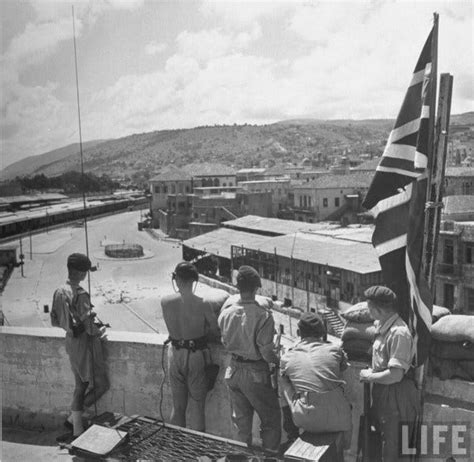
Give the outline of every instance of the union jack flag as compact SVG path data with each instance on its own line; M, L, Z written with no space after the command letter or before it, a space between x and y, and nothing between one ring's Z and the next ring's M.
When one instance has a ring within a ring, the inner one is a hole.
M426 194L428 178L428 157L433 154L429 145L430 113L434 108L430 107L435 78L432 74L432 46L435 33L434 26L424 46L414 70L413 75L395 124L389 136L386 146L363 205L371 213L375 220L375 228L372 241L379 258L385 283L397 294L400 314L410 328L415 340L416 348L415 365L422 364L428 353L430 341L430 332L432 316L432 296L422 271L423 242Z

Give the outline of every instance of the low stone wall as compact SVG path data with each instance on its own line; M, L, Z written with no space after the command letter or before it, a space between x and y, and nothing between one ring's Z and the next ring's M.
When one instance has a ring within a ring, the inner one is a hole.
M64 344L64 331L56 328L38 328L0 327L2 353L0 366L2 371L2 404L4 424L22 426L28 428L58 428L69 411L74 382ZM106 349L111 387L98 404L98 412L109 411L119 412L128 415L138 414L160 418L160 385L163 379L162 358L165 335L110 331ZM426 385L425 422L448 423L471 423L470 436L471 453L474 454L474 383L457 380L440 381L436 378L429 378ZM212 357L221 367L216 385L207 398L206 412L207 432L229 438L236 437L230 418L231 412L227 391L223 378L225 368L228 358L220 345L212 346ZM363 388L358 378L360 370L367 364L353 362L344 375L347 384L346 392L353 407L353 430L352 443L347 460L353 460L357 446L358 425L363 403ZM171 408L171 398L169 385L166 380L163 388L162 409L165 421L169 419ZM257 419L254 425L254 436L258 435ZM470 459L456 457L457 462Z

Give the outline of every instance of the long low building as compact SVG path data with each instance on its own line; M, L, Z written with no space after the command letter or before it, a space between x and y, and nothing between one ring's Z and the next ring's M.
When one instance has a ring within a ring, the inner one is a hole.
M265 219L266 224L255 217L246 221L247 226L252 219L258 234L229 228L221 228L196 237L183 242L183 257L187 260L206 255L217 260L218 274L221 278L235 282L236 269L245 264L255 267L262 276L262 292L266 295L275 297L303 310L315 310L321 305L339 308L358 301L367 287L382 282L382 274L377 256L371 243L372 227L364 226L345 227L324 223L312 225L312 231L298 231L286 234L268 235L272 228L276 232L284 232L285 222L288 230L292 228L292 224L279 219ZM241 230L244 219L233 220Z

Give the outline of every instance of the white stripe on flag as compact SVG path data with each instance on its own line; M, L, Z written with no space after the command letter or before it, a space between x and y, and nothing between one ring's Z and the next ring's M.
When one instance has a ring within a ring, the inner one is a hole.
M418 312L420 317L426 326L429 332L432 322L431 314L429 309L424 302L421 296L418 288L417 281L413 268L412 268L408 252L406 252L405 259L406 269L407 273L407 277L410 287L410 300L415 299L418 308Z
M380 257L386 254L399 249L407 245L407 234L404 234L392 239L384 242L375 246L374 246L377 254Z
M401 169L385 167L380 166L375 170L388 173L394 173L402 175L411 177L416 178L419 176L419 172L408 171Z
M424 68L417 72L413 74L409 87L413 86L418 84L424 80L425 72L429 70L427 69L428 65L430 70L431 68L431 63L426 63L428 64Z
M393 129L390 134L387 143L388 144L392 143L402 138L418 131L420 124L420 119L418 118L409 122L408 122L401 126Z
M415 152L415 146L404 144L390 144L386 146L382 157L387 157L412 161L414 160Z
M417 151L416 151L415 155L414 166L417 169L426 169L427 167L427 163L428 159L426 155Z
M421 114L421 118L425 119L429 119L430 113L430 106L428 105L423 105L422 107Z
M410 200L412 193L413 185L414 184L410 183L399 193L382 200L377 203L373 208L369 210L369 213L375 218L381 213L403 204L408 202Z

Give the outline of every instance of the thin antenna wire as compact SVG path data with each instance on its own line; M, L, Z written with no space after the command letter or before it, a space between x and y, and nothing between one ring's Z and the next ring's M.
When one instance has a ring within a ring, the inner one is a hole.
M84 219L85 242L86 250L86 254L89 259L88 225L87 222L86 196L85 193L84 166L82 140L81 118L80 109L79 83L78 76L77 53L76 44L75 21L74 10L74 6L72 6L73 34L73 35L75 66L76 89L77 99L78 118L79 134L80 153L81 165L81 176L83 205ZM90 295L91 289L90 272L88 272L88 291Z

